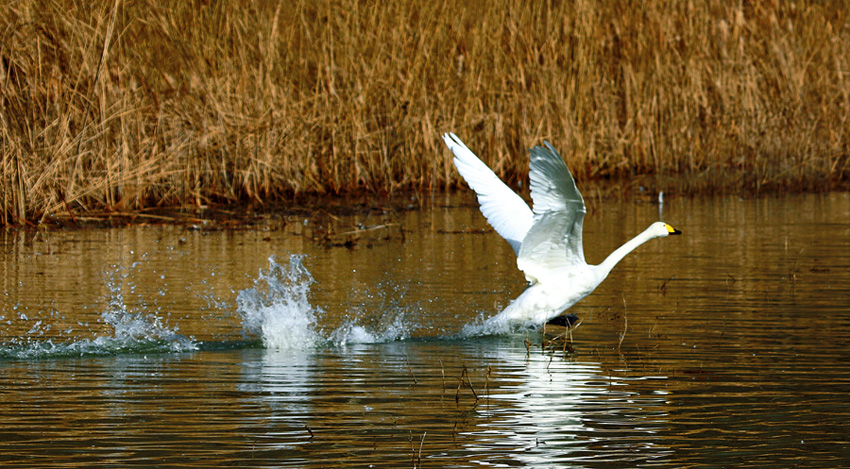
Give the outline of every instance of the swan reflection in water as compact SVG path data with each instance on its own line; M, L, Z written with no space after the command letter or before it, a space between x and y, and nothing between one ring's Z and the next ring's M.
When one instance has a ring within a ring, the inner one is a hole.
M500 354L500 361L517 365L501 372L498 380L491 383L490 406L479 406L480 419L477 427L469 430L473 449L490 448L490 456L494 448L527 467L563 467L576 464L583 460L598 461L600 452L621 462L631 462L655 460L671 454L671 449L658 444L657 434L669 428L668 406L670 397L665 389L666 376L646 376L624 377L613 374L597 361L567 357L557 353L526 353L526 350L514 349Z
M666 377L632 376L614 370L618 364L605 365L586 357L565 357L559 353L528 353L518 334L514 337L441 341L408 341L296 351L254 350L245 353L263 355L245 360L242 388L264 412L259 412L268 438L262 448L273 451L267 457L290 457L344 464L368 461L389 461L410 456L411 440L422 445L422 458L437 463L519 463L527 467L555 467L583 460L598 460L600 453L619 462L654 461L672 452L658 443L658 434L668 428L669 395L664 391ZM477 393L477 402L465 384L456 392L464 369Z

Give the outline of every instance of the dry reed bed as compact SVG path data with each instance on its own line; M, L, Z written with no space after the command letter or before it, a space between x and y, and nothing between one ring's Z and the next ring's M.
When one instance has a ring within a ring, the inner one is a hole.
M585 180L649 175L657 189L686 193L847 187L850 146L850 24L848 2L689 2L654 0L639 2L451 2L444 0L407 0L385 3L348 0L268 2L257 1L181 2L119 0L95 3L51 0L21 0L0 5L0 83L1 223L9 224L90 210L136 210L148 207L255 201L284 201L293 194L442 188L459 182L438 135L453 129L502 175L514 182L527 176L527 148L547 138L559 147L578 178Z

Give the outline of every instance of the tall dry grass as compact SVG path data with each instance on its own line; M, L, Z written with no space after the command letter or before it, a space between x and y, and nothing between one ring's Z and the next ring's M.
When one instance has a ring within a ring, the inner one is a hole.
M438 135L453 129L502 175L513 182L527 176L527 148L547 138L561 150L577 177L585 180L647 176L661 189L688 192L831 188L845 186L849 177L850 99L850 4L843 2L756 2L647 0L643 2L565 2L406 0L384 4L356 0L171 2L156 0L119 0L91 3L67 0L20 0L0 5L0 150L2 162L2 224L92 210L139 210L147 207L254 201L284 201L295 193L437 189L459 181Z

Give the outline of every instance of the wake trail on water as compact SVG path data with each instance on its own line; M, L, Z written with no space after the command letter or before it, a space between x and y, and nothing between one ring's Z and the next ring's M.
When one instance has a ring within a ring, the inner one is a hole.
M237 297L237 309L242 318L244 333L251 337L260 337L265 348L307 348L322 345L333 345L337 346L360 343L386 343L410 338L416 326L414 315L408 308L390 301L391 305L382 307L382 319L377 325L365 326L358 317L344 319L340 324L329 329L325 324L331 322L327 314L310 303L310 289L315 280L303 263L303 256L291 255L288 264L279 263L271 255L268 271L261 271L254 281L254 287L240 291ZM497 316L487 318L482 314L463 326L459 333L441 335L438 339L454 340L522 333L536 325L510 323Z
M34 323L27 334L0 343L0 359L28 359L110 355L140 353L173 353L236 348L303 349L354 344L393 342L409 338L414 327L409 309L396 305L383 308L379 322L362 319L370 314L349 314L350 317L334 318L310 302L311 288L316 282L303 262L304 256L291 254L287 262L278 263L273 255L268 260L268 269L261 269L253 281L253 286L240 291L236 295L236 319L240 323L242 340L224 340L198 341L193 336L181 334L178 326L169 324L163 317L162 310L143 304L129 308L121 291L133 291L132 275L136 262L127 269L114 266L104 274L108 292L105 309L99 316L99 331L92 337L59 337L43 338L52 326L41 320ZM213 303L226 305L225 301L215 298ZM21 314L22 321L29 319Z

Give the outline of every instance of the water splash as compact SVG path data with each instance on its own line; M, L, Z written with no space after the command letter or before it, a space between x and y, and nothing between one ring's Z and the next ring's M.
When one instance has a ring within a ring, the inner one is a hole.
M265 347L279 349L296 349L320 346L341 346L358 343L381 343L405 339L409 336L411 327L407 312L394 301L383 301L376 319L364 319L364 316L375 316L354 312L353 317L345 318L336 328L328 329L322 325L328 322L328 313L310 303L310 290L315 281L303 263L304 255L291 255L288 264L278 263L274 256L269 257L269 270L259 272L252 288L240 291L237 297L237 309L242 318L245 336L260 338Z
M104 309L95 325L79 323L55 334L48 334L53 327L50 319L30 318L22 311L16 312L16 320L31 322L23 335L0 343L0 359L27 359L143 353L164 353L261 346L271 349L306 349L324 346L345 346L350 344L381 343L403 340L411 336L414 326L415 306L404 301L405 292L394 285L378 284L376 293L370 295L368 288L360 292L365 297L351 305L342 305L343 313L328 313L310 302L311 288L315 281L303 262L304 256L291 254L287 263L279 263L271 255L268 270L260 270L251 287L236 293L237 330L241 328L243 341L200 341L180 333L177 325L169 324L157 300L141 296L135 301L127 301L125 294L136 295L136 286L133 281L134 273L144 260L124 266L114 265L103 274L107 291ZM230 308L226 302L208 292L211 308L221 312ZM50 317L60 323L69 324L57 311L58 317Z
M261 270L254 282L254 287L240 291L236 299L238 311L243 321L243 330L247 335L261 338L265 348L302 348L314 346L320 339L316 331L318 308L314 308L309 301L310 286L314 283L314 279L302 262L303 256L291 255L288 265L282 265L276 262L274 256L269 257L269 270L265 272Z
M0 358L15 359L55 358L63 357L112 355L122 353L152 353L185 352L199 350L194 340L178 333L179 328L168 326L160 316L151 311L143 304L132 309L128 307L123 294L124 290L134 291L135 287L132 282L130 272L140 264L136 262L125 268L115 266L104 274L108 293L106 300L106 309L100 315L101 323L107 327L108 332L94 334L94 337L83 338L77 337L69 341L63 341L61 337L42 338L53 326L37 319L25 335L8 341L0 346ZM27 316L21 312L18 319L28 321ZM59 313L50 313L53 317Z
M107 310L101 314L101 318L104 323L112 328L113 332L111 336L99 336L91 341L82 341L72 344L79 348L108 351L112 353L123 351L177 352L198 350L198 346L192 339L178 333L179 328L166 325L161 317L146 310L143 305L139 310L131 311L127 306L122 293L123 281L128 276L124 275L120 281L113 276L107 283L110 292Z
M479 313L475 320L464 325L458 337L469 338L500 335L505 335L518 332L524 332L537 326L538 325L532 323L526 324L513 324L500 318L496 319L498 316L485 317L484 313Z
M398 310L390 319L389 321L381 324L376 327L369 327L359 324L356 319L351 319L347 320L330 334L329 340L335 345L340 346L351 344L382 343L404 340L410 336L410 331L411 327L406 318L406 313L402 310Z

